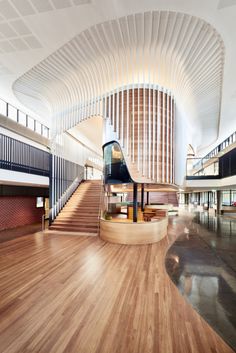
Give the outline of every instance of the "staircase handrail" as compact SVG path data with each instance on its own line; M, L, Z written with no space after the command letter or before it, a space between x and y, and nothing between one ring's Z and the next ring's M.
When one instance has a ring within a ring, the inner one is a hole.
M80 173L74 180L57 201L55 205L50 209L50 213L52 216L53 212L53 209L55 212L54 217L51 219L54 220L57 216L58 214L65 205L66 203L77 188L83 179L82 180L83 174L84 173Z
M99 204L98 221L98 236L100 233L100 220L102 217L102 215L104 211L104 207L105 191L105 185L103 181L103 178L101 178L102 180L102 185L100 193Z

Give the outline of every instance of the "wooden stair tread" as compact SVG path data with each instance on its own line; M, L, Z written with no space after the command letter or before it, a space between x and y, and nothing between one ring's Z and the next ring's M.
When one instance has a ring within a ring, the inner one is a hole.
M100 181L86 181L80 185L70 198L53 223L50 227L50 230L55 230L63 232L88 233L97 233L99 224L98 215L99 217L100 194L102 185Z

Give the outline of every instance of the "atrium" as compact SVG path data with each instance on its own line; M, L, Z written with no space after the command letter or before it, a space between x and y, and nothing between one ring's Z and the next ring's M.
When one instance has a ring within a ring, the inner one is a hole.
M236 353L236 70L236 0L0 0L0 353L158 353Z

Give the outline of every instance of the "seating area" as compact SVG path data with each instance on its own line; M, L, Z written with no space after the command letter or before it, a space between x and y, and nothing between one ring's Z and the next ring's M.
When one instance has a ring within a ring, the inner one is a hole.
M168 211L163 209L149 208L145 208L145 209L143 213L144 221L154 221L156 219L160 219L168 216Z
M168 219L168 207L159 209L157 205L145 205L143 211L141 205L138 205L137 210L137 222L133 222L134 214L134 209L133 204L125 202L121 204L123 205L114 203L108 205L108 209L113 211L108 214L106 212L104 217L102 217L100 221L100 237L104 240L112 243L132 245L145 244L151 244L159 241L167 235Z
M159 205L146 205L143 211L142 212L141 206L138 206L137 221L138 222L147 222L167 217L174 211L176 213L179 211L175 210L168 210L168 208L159 208ZM133 205L131 204L126 205L128 206L117 206L116 204L112 204L112 205L111 209L114 211L108 214L106 212L104 219L116 222L119 219L132 221L133 219Z

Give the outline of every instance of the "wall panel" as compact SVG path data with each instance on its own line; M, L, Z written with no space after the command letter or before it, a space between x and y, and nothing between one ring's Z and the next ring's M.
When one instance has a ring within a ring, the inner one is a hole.
M173 141L174 135L173 131L174 125L174 100L170 93L167 93L157 87L139 85L135 87L125 87L118 92L107 96L107 107L111 101L111 105L116 105L115 111L107 110L107 114L112 114L108 117L114 132L117 132L117 121L120 121L119 132L116 136L124 150L130 158L142 175L152 181L160 183L174 183L173 172ZM127 108L126 99L129 95L129 108Z

